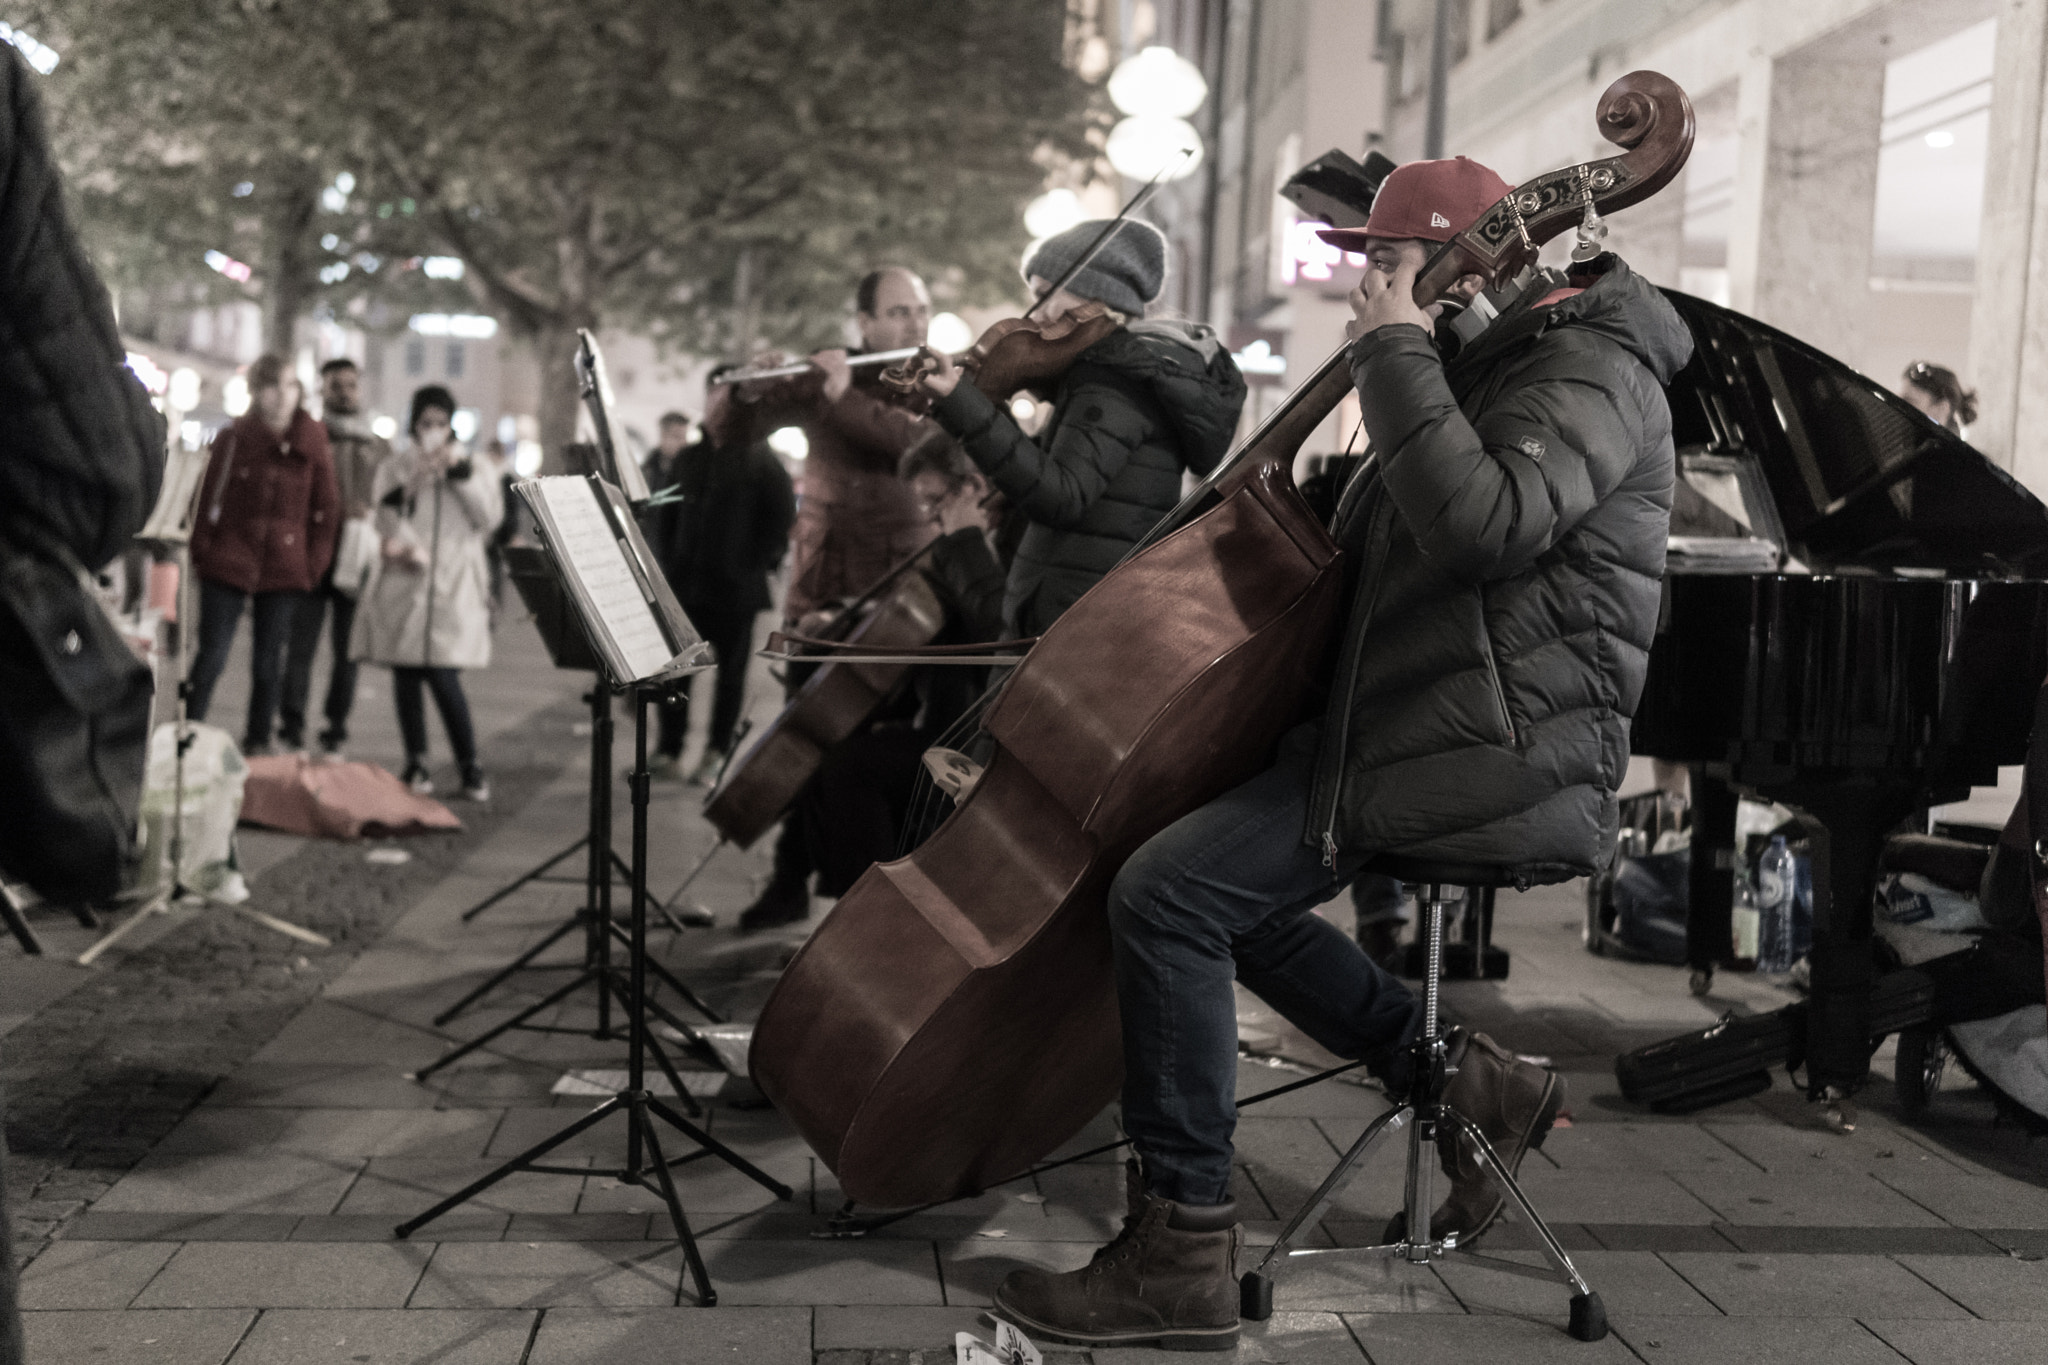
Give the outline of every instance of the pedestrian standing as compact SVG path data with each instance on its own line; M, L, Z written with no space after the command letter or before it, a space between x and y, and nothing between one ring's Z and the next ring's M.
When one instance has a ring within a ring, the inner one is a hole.
M286 662L281 713L281 733L288 748L296 748L304 727L314 659L322 631L331 614L331 668L323 708L326 723L318 737L320 755L324 761L337 762L343 758L359 668L348 652L361 581L336 585L337 556L314 591L303 600L293 622ZM322 365L322 425L327 436L339 492L345 535L357 534L350 525L373 525L372 485L377 468L391 453L389 442L374 433L360 406L360 374L355 361L343 357Z
M280 356L264 355L251 365L247 377L252 406L215 439L190 542L193 569L200 582L199 644L191 678L187 715L196 722L205 720L215 685L223 672L245 604L252 608L252 685L242 748L249 755L268 753L283 691L285 656L294 621L306 597L319 587L330 566L340 522L340 494L325 431L301 406L301 387ZM287 718L283 739L287 748L302 747L298 723Z
M431 690L460 771L460 795L475 802L489 799L488 782L478 759L472 718L459 676L463 669L487 667L492 657L485 544L503 516L501 487L452 436L455 399L445 387L429 384L413 394L407 444L379 466L372 491L380 548L379 564L364 595L351 640L352 657L392 668L394 701L406 751L405 781L416 793L432 794L423 690Z
M664 572L690 620L716 652L718 666L705 752L690 780L703 785L715 779L730 752L743 705L756 617L772 605L768 577L784 559L796 510L792 482L780 460L761 437L752 411L732 402L731 386L716 383L720 371L713 371L702 440L688 445L689 419L678 411L661 418L659 445L646 462L650 487L673 488L676 499L651 513L648 530ZM662 704L659 716L659 755L653 768L657 775L675 775L685 740L690 683L686 679L679 700Z

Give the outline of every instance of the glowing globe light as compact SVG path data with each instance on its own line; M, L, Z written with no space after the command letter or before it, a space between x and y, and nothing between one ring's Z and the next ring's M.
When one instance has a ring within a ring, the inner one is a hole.
M971 347L975 339L972 329L962 318L951 312L942 312L931 319L927 336L928 344L935 350L949 354L957 354L965 351Z
M1953 146L1956 140L1954 132L1944 129L1937 129L1927 133L1924 140L1927 146L1936 149L1945 149Z
M1127 116L1183 119L1195 112L1204 102L1209 91L1204 77L1193 64L1169 47L1154 45L1122 61L1111 74L1106 87L1114 105Z
M201 377L193 368L181 367L172 373L169 380L168 399L171 406L181 411L188 412L198 408L201 395Z
M1182 117L1132 116L1119 122L1110 132L1105 150L1111 165L1128 179L1148 181L1163 171L1167 183L1184 178L1200 166L1203 154L1202 141L1196 129Z
M790 426L777 429L766 438L767 444L778 453L793 461L800 462L808 457L808 441L804 432L798 427Z
M236 374L228 379L223 387L222 406L224 412L231 417L239 417L248 411L251 403L251 395L246 375Z
M1023 222L1034 239L1048 238L1066 230L1084 219L1085 213L1078 195L1072 189L1056 188L1038 196L1025 208Z

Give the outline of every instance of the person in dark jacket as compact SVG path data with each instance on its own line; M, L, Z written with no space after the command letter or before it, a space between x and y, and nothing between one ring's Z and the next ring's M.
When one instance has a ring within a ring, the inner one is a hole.
M1336 1054L1365 1060L1396 1094L1407 1088L1420 1003L1315 909L1380 852L1517 867L1539 883L1592 871L1613 845L1618 787L1655 622L1675 467L1664 385L1690 357L1691 337L1669 303L1613 256L1505 286L1445 327L1456 353L1412 295L1427 256L1510 189L1486 168L1460 158L1404 165L1386 180L1363 232L1332 237L1370 261L1353 303L1351 365L1374 458L1343 492L1333 530L1353 570L1327 714L1284 735L1272 767L1148 840L1122 867L1108 895L1126 1065L1122 1119L1136 1149L1129 1220L1116 1256L1069 1276L1019 1270L997 1291L998 1312L1032 1335L1096 1344L1226 1346L1237 1337L1237 1214L1230 1200L1236 1045L1233 976ZM1477 1123L1510 1169L1553 1120L1564 1095L1560 1079L1476 1034L1453 1034L1446 1101ZM1445 1128L1439 1154L1452 1186L1428 1233L1477 1237L1497 1216L1500 1202L1473 1153ZM1472 300L1485 281L1468 275L1448 297Z
M896 473L900 458L930 426L922 415L929 402L922 394L897 392L881 382L879 367L850 367L848 350L834 348L815 353L805 374L742 384L735 398L753 409L762 434L784 425L800 426L808 443L783 616L790 623L857 597L923 545L927 528ZM854 322L861 339L859 354L923 345L932 313L929 294L922 279L907 268L892 266L870 271L856 285ZM756 358L755 365L780 365L786 357L772 351Z
M931 417L961 441L969 455L1027 524L1006 584L1004 614L1013 637L1038 636L1113 566L1181 497L1183 472L1206 474L1224 454L1236 429L1246 392L1245 381L1216 334L1206 326L1169 320L1138 321L1164 286L1165 242L1156 228L1128 219L1089 264L1039 308L1038 319L1052 322L1090 301L1102 303L1123 321L1114 332L1082 353L1054 386L1052 422L1036 439L1025 435L1007 410L1008 394L982 394L944 356L924 386L935 400ZM1041 295L1078 260L1109 224L1090 220L1042 242L1024 267L1033 292Z
M94 571L120 553L143 526L156 500L163 473L164 422L127 366L110 299L68 220L33 74L15 47L0 42L0 291L0 564L18 568L18 561L56 554ZM20 715L25 696L54 689L48 676L28 673L37 654L13 605L0 599L0 686L22 727L0 724L0 822L14 838L36 826L17 814L16 803L40 783L33 716ZM17 1302L13 1241L6 1210L5 1143L0 1137L0 1365L22 1365L25 1353ZM13 846L0 836L0 853Z
M252 686L243 737L246 754L268 753L280 703L290 631L307 596L317 590L330 565L342 515L338 485L324 428L300 407L300 385L279 356L264 355L247 372L252 406L216 438L204 480L189 548L201 588L199 645L191 676L188 715L203 722L245 605L252 606ZM285 735L289 747L297 747L303 736Z
M950 664L913 668L901 693L830 751L785 818L775 849L771 881L739 918L741 932L753 932L805 919L809 912L813 873L817 894L838 897L873 863L896 855L924 755L964 715L987 686L986 669ZM901 476L927 520L928 543L919 566L944 612L946 624L931 641L936 645L981 643L1001 638L1005 570L990 532L990 489L958 444L934 428L903 457Z
M685 613L717 654L716 684L705 752L691 780L699 784L713 780L724 765L742 711L756 618L773 604L768 578L785 557L796 508L791 478L757 430L752 412L732 402L730 387L716 382L729 366L712 371L702 440L686 445L690 420L677 411L660 419L660 444L646 462L647 480L653 490L672 489L675 500L648 513L649 540ZM687 680L677 700L660 706L656 776L674 774L685 744L689 694Z
M332 561L316 590L304 599L294 621L287 655L279 735L286 749L301 748L314 659L331 605L331 668L323 708L326 724L317 737L322 759L333 763L342 759L360 669L348 650L361 582L336 587ZM371 489L377 468L392 454L389 442L374 433L360 406L360 370L354 361L342 356L322 365L322 428L327 436L338 487L343 522L373 520Z

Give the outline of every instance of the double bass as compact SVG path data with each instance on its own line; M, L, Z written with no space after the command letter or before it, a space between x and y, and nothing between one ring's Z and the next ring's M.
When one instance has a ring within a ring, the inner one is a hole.
M1016 1176L1072 1136L1117 1094L1123 1070L1104 895L1124 860L1153 834L1259 771L1281 733L1307 713L1334 639L1342 586L1341 552L1292 486L1293 455L1350 388L1348 346L1338 350L1120 563L1040 637L986 709L983 725L994 752L979 781L932 837L907 858L870 867L789 964L754 1028L751 1076L833 1171L850 1201L888 1209L945 1200ZM1676 175L1691 147L1694 116L1683 91L1661 74L1637 71L1614 82L1598 105L1599 130L1623 155L1550 173L1517 188L1430 258L1414 297L1425 308L1468 273L1499 286L1534 264L1538 246L1574 224L1593 242L1601 213L1645 199Z

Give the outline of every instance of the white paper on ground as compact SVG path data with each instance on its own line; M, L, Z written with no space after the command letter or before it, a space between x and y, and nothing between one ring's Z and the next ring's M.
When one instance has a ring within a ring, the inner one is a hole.
M994 1344L986 1342L965 1331L956 1333L956 1365L1042 1365L1041 1353L1020 1330L1008 1322L997 1320Z

